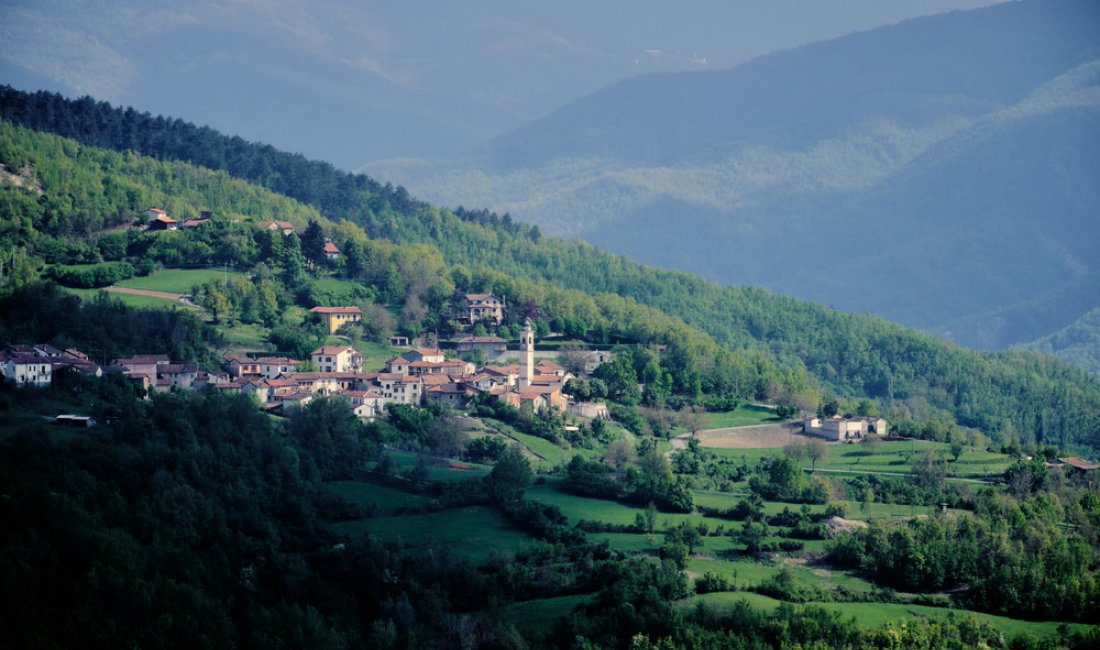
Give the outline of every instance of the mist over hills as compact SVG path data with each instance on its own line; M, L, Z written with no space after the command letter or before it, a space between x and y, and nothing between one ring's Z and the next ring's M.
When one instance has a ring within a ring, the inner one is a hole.
M653 264L686 269L720 282L755 284L848 310L865 311L945 335L972 347L995 348L1035 340L1070 324L1100 302L1094 257L1100 234L1096 225L1100 103L1100 9L1090 2L1062 1L1012 3L918 19L764 57L724 71L648 75L620 82L492 141L468 159L447 162L403 161L370 165L365 170L433 201L492 208Z
M476 0L460 3L327 0L254 2L202 0L175 5L139 0L90 3L49 0L11 0L0 4L0 81L27 91L45 89L73 96L85 95L155 113L176 115L349 169L386 157L455 155L619 79L648 72L727 67L761 54L938 11L991 4L992 0L924 0L902 3L855 0L819 3L802 0L755 0L733 3L705 0L687 7L651 0L615 6L570 0L548 4Z

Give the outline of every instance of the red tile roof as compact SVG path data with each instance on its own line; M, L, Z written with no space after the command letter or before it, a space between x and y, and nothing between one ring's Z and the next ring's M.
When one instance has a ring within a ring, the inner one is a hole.
M331 314L360 314L361 312L360 308L356 306L319 306L310 309L310 313Z

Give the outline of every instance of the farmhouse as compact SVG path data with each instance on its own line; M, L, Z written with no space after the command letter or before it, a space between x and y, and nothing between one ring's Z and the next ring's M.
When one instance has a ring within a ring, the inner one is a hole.
M827 439L839 441L863 438L870 433L878 435L887 435L887 424L885 419L873 417L860 416L849 418L833 417L825 419L814 417L808 417L804 419L803 433Z
M339 260L341 253L340 249L336 245L336 244L330 241L326 241L323 247L323 252L327 260L331 262L334 262Z
M445 353L441 350L437 348L416 348L400 355L410 362L424 361L434 363L441 363L445 361Z
M362 314L360 308L356 306L319 306L311 309L310 312L318 315L327 326L330 334L335 334L345 323L361 322Z
M179 225L178 221L166 215L159 215L148 222L148 230L153 231L174 231L178 229Z

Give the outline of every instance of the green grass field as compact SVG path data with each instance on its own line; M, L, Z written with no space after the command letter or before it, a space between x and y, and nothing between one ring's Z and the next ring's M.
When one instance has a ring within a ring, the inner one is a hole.
M359 481L336 481L325 484L325 488L340 497L364 508L377 508L378 515L393 515L395 511L404 508L422 508L428 505L431 500L423 496L410 493L392 487Z
M745 404L732 411L726 412L709 412L704 415L707 429L736 427L779 422L774 409L761 405Z
M158 308L172 307L189 308L178 301L173 299L116 292L107 292L101 289L83 289L59 287L68 293L79 296L82 301L90 301L95 299L96 295L102 292L130 307L141 308L151 307Z
M163 269L156 271L145 277L135 277L119 282L116 286L184 294L189 294L193 286L210 282L221 282L227 278L231 280L245 274L230 270L227 272L220 268L211 268L207 269Z
M872 454L863 444L829 444L826 457L816 462L816 469L863 473L907 474L916 455L929 450L946 457L949 477L982 479L998 476L1004 472L1012 462L1010 456L969 448L965 449L957 463L953 461L947 444L933 441L917 440L882 441ZM706 448L720 456L732 459L744 459L752 465L764 457L776 457L785 453L782 448L736 449ZM809 459L803 458L798 463L808 469L814 465Z
M370 518L351 522L340 522L332 526L338 531L353 537L367 532L385 539L399 540L407 547L438 552L446 552L483 562L493 550L513 550L534 540L526 533L506 520L495 508L478 506L439 511L435 513Z
M585 595L572 595L519 602L507 608L503 613L503 619L521 631L530 632L548 632L556 620L561 617L570 614L577 606L589 598Z
M816 605L854 619L858 625L868 628L878 627L888 622L902 622L918 617L972 617L987 622L1009 637L1025 634L1044 636L1058 633L1061 623L1028 621L963 610L933 607L922 605L891 603L814 603ZM683 611L688 611L699 603L704 603L715 611L720 612L730 608L739 601L744 601L754 608L771 611L777 608L782 601L758 594L745 592L729 592L694 596L679 602L678 606ZM1078 624L1069 624L1070 629L1083 630L1089 626Z

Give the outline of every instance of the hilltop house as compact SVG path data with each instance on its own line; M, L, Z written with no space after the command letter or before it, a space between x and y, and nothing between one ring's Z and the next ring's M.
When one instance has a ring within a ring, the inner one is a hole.
M459 322L470 325L483 321L496 325L503 323L505 304L503 300L491 294L472 294L465 294L465 304L456 310L455 317Z
M335 334L344 324L362 321L362 314L360 308L356 306L319 306L311 309L310 312L319 315L328 328L329 334Z

